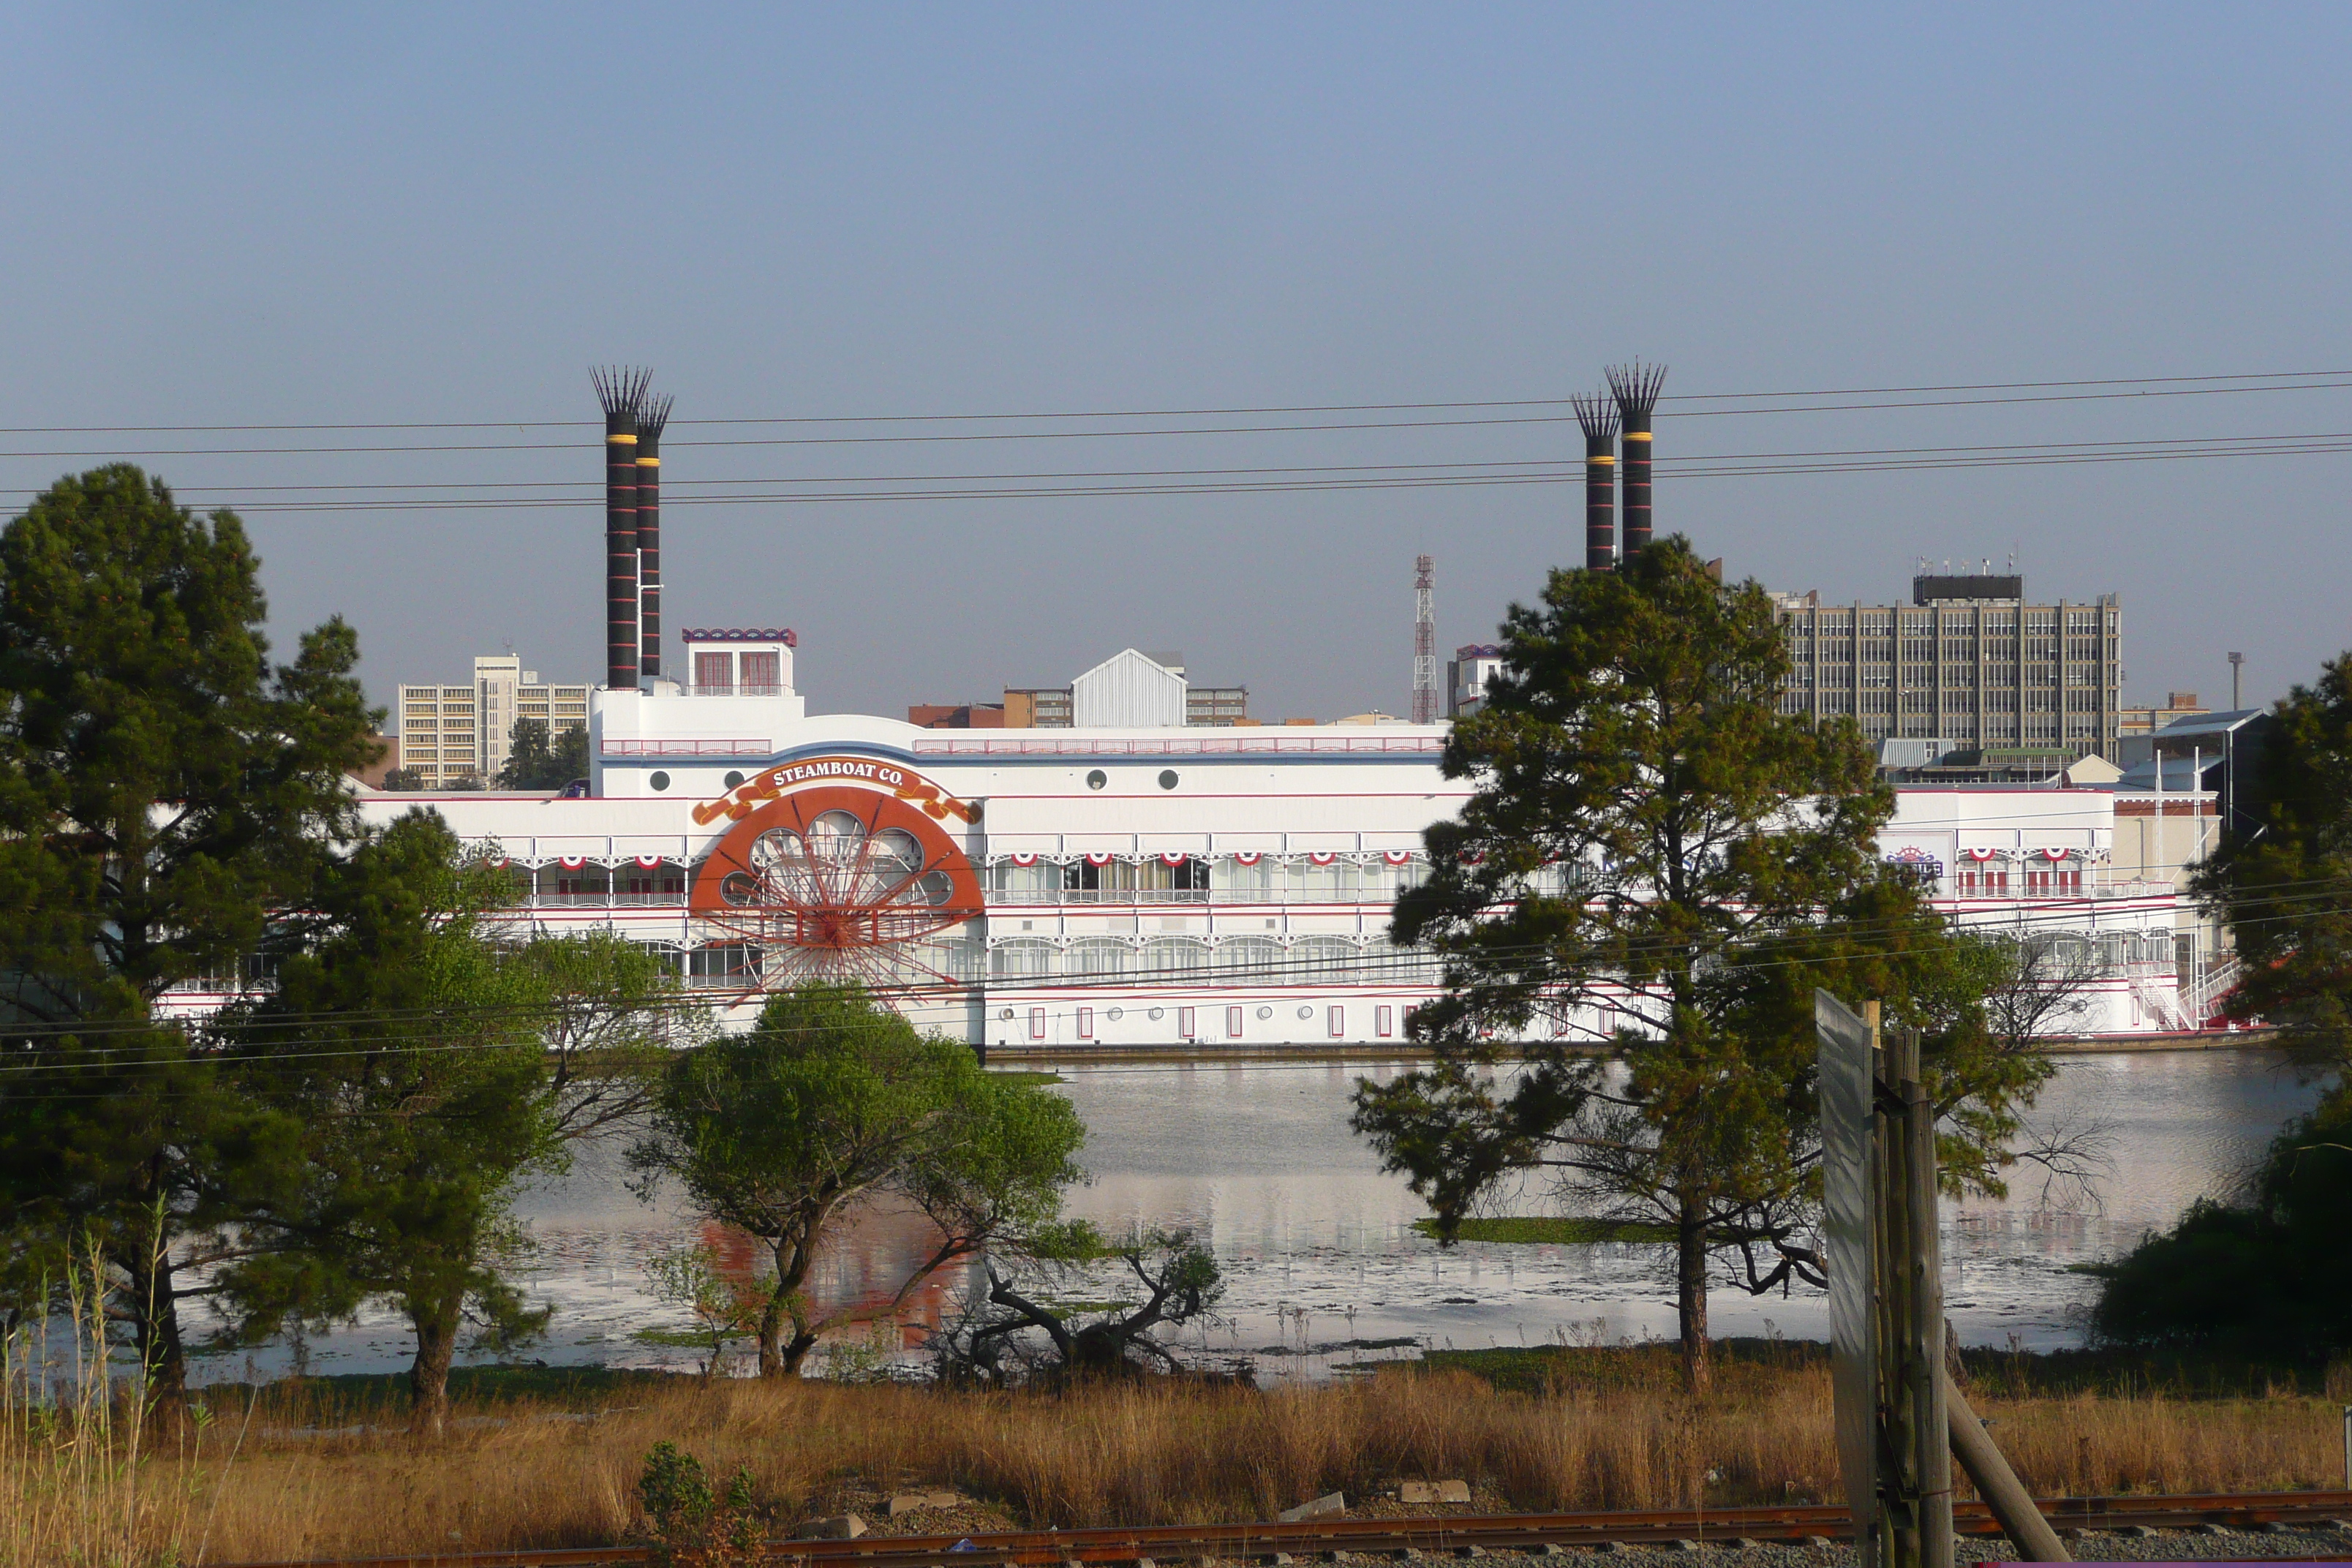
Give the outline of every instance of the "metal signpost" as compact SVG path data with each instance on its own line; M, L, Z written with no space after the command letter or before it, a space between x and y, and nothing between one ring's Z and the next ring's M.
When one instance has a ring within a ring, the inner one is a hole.
M1831 1304L1836 1432L1843 1483L1853 1510L1860 1568L1950 1568L1954 1561L1951 1464L1955 1454L2025 1562L2067 1562L2068 1555L1946 1372L1933 1105L1926 1090L1916 1030L1882 1031L1876 1002L1855 1013L1825 991L1815 991L1823 1173L1823 1240Z

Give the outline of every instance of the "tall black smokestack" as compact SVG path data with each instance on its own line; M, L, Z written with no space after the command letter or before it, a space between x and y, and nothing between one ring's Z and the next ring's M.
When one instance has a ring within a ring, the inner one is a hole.
M1586 440L1585 474L1586 570L1596 572L1612 571L1615 558L1615 449L1620 420L1615 405L1601 395L1573 396L1570 401Z
M1665 372L1665 366L1644 366L1636 362L1630 367L1610 367L1606 374L1622 422L1623 447L1622 469L1623 553L1628 559L1648 545L1652 536L1652 417Z
M669 395L643 400L637 420L635 516L637 575L641 609L638 628L640 673L649 682L661 677L660 484L659 442L674 401Z
M605 416L607 688L634 690L638 688L636 557L636 449L638 411L649 380L649 372L614 368L592 373Z

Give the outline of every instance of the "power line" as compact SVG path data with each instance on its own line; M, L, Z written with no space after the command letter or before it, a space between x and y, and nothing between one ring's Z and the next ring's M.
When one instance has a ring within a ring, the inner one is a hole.
M672 429L686 426L894 424L1229 416L1567 406L1569 397L1541 398L1081 410L1008 411L972 414L730 416L671 420ZM2352 370L2309 371L1803 389L1747 392L1668 394L1660 400L1668 403L1752 401L1792 398L1910 395L1931 393L2039 391L2066 389L2182 385L2224 382L2281 383L2304 382L2340 384L2332 378L2352 377ZM435 430L597 428L597 420L404 421L173 425L0 426L0 436L58 434L194 434L296 431ZM2303 390L2264 385L2215 388L2223 391Z

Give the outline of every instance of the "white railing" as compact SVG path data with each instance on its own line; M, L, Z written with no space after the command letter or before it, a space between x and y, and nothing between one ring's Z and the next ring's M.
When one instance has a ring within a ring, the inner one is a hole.
M2195 1027L2202 1027L2217 1016L2221 1003L2242 977L2242 962L2233 954L2209 968L2200 979L2182 991L2181 1001Z
M1167 738L1091 739L1027 736L1018 738L916 739L912 748L917 754L957 756L1189 756L1289 754L1436 755L1444 749L1442 736L1345 735L1223 732L1213 737L1188 737L1173 731Z
M605 740L600 744L600 754L606 758L734 757L766 757L773 754L773 742L765 739L678 739Z

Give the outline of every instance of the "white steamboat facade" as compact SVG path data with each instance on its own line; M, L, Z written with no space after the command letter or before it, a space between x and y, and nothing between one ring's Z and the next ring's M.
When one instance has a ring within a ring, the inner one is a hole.
M1437 991L1434 966L1386 940L1395 894L1426 873L1423 829L1456 812L1467 791L1438 770L1446 726L1393 723L1213 728L1170 723L944 731L868 716L809 716L793 687L789 633L687 633L688 684L595 692L591 706L592 779L567 795L369 794L364 809L379 824L426 803L515 870L518 918L551 932L604 926L662 952L731 1026L748 1023L769 991L811 978L857 979L920 1024L998 1051L1401 1047L1409 1012ZM2065 1029L2095 1037L2178 1032L2203 1023L2176 965L2176 888L2110 876L2116 799L2112 790L1965 785L1904 789L1883 852L1928 882L1954 919L2089 944L2098 973ZM1536 1026L1538 1036L1591 1040L1616 1022L1608 997ZM218 1000L192 991L173 1000L199 1008Z

